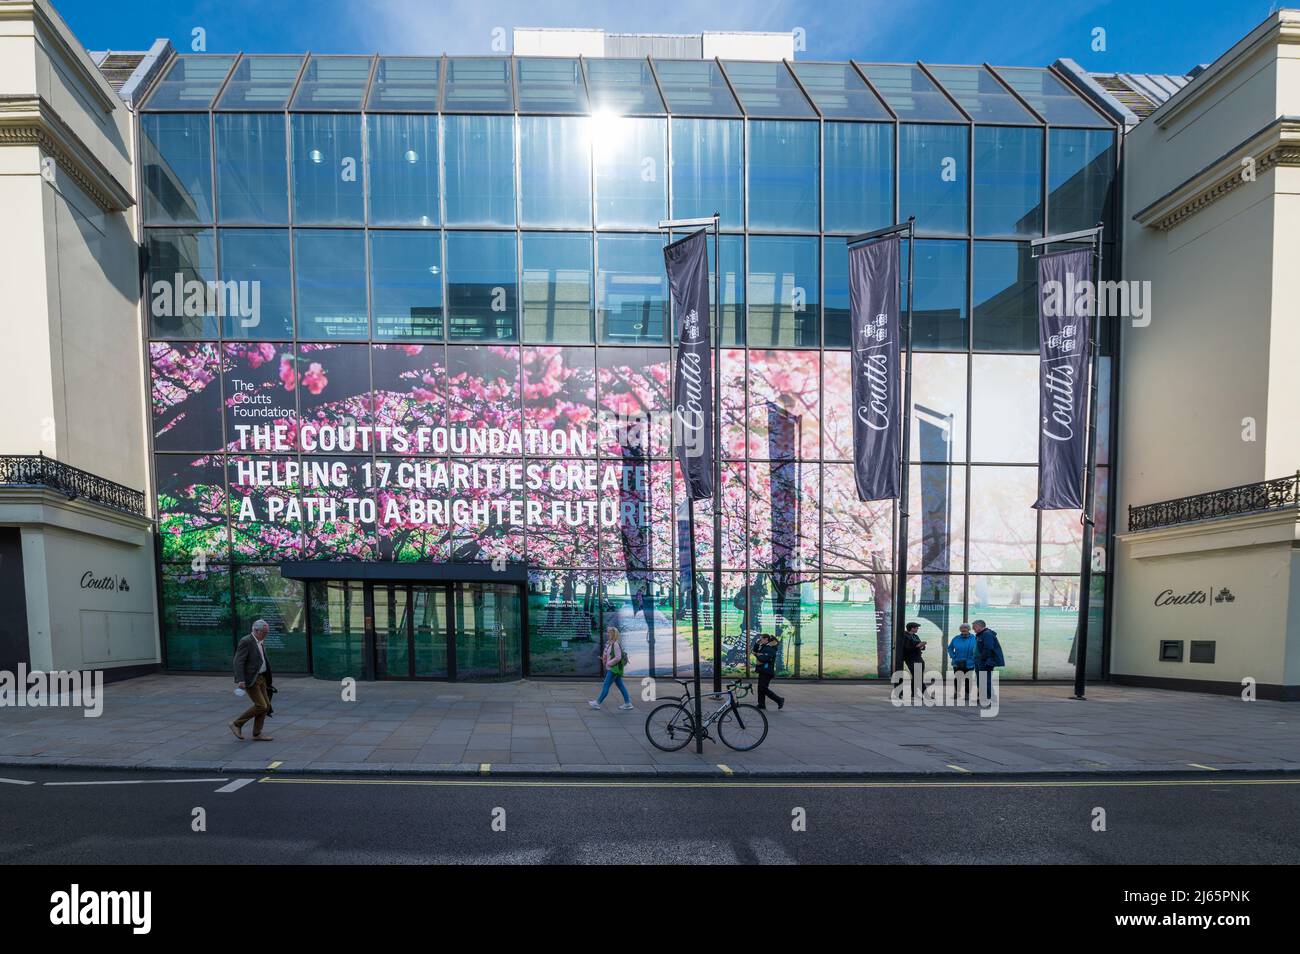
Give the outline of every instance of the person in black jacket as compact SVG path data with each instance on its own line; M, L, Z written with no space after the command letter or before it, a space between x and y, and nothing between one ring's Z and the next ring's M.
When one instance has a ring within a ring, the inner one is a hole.
M923 694L924 682L924 663L923 652L927 645L919 636L920 623L910 622L905 625L905 632L903 640L903 657L904 667L912 677L913 693L918 696Z
M770 689L770 685L776 674L776 663L779 651L779 641L769 634L760 634L753 644L753 652L756 658L756 669L759 681L758 699L757 706L761 709L766 709L765 700L770 697L777 703L778 709L783 708L785 700Z

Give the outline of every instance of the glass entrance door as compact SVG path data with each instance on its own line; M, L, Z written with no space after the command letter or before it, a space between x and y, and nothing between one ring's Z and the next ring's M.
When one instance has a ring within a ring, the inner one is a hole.
M375 583L371 587L374 611L373 633L376 677L382 679L449 678L449 637L448 584L423 585Z
M518 679L522 674L521 643L521 602L520 589L517 585L484 583L453 583L454 642L456 677L463 680Z

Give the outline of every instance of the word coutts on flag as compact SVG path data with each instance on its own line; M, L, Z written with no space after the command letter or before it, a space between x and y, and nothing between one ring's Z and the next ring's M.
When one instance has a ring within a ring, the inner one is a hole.
M1092 289L1093 253L1090 249L1044 254L1038 260L1040 363L1039 466L1038 498L1033 506L1041 510L1082 509L1085 460L1087 374L1089 367L1090 325L1095 304Z
M676 455L692 499L710 498L714 494L712 349L710 336L708 262L706 233L702 229L667 246L663 252L674 308L681 329L673 387L673 427Z
M900 237L895 235L849 249L852 351L853 448L855 479L859 499L865 501L893 498L900 496L900 326L899 315Z

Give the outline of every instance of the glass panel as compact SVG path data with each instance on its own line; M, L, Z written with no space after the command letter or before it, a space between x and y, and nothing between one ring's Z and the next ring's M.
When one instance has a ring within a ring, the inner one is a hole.
M404 458L377 458L376 463L381 480L384 473L388 474L387 487L375 502L380 505L376 523L378 559L409 563L444 562L450 558L451 523L440 513L426 514L423 519L411 519L411 507L414 500L426 501L438 493L428 486L430 471L422 469L447 463L443 459L423 456L416 458L413 453ZM408 452L419 451L419 438L409 442ZM397 509L390 515L387 502L389 498ZM375 420L381 422L388 419L386 415L377 414ZM378 370L376 376L376 390L380 387ZM421 651L417 643L417 657ZM375 348L374 354L383 353Z
M966 500L966 468L934 464L912 465L909 483L909 545L908 569L926 571L921 587L926 599L931 599L932 585L929 576L965 570Z
M915 244L916 262L913 277L913 318L911 339L915 349L934 350L967 350L966 273L966 246L965 242L917 240ZM899 305L906 308L906 280L908 265L908 248L905 242L900 246L901 276L904 286Z
M969 585L967 617L972 621L982 619L988 627L996 632L1005 657L1006 666L999 670L999 679L1033 677L1033 627L1035 578L1031 576L988 575L969 577Z
M730 61L725 61L724 68L748 116L816 117L816 113L800 89L784 63L777 61Z
M894 138L892 125L882 124L827 122L824 126L824 171L825 231L855 234L894 224Z
M227 567L209 566L206 570L195 571L188 564L165 565L160 568L163 607L162 630L168 669L189 671L216 670L224 672L230 668L235 644L232 616L230 571Z
M408 632L409 612L406 586L398 584L374 584L373 591L375 653L377 663L376 674L377 678L409 678L412 664Z
M445 116L443 130L447 224L474 224L513 225L515 221L514 161L514 117L482 116Z
M215 116L217 171L218 215L222 221L255 224L286 224L288 220L288 184L285 123L284 115L237 114Z
M448 348L449 411L448 420L451 425L459 425L472 429L492 428L519 434L521 427L521 353L518 347L492 346L453 346Z
M823 267L823 299L826 348L849 348L851 343L851 324L850 295L848 285L848 267L847 244L843 238L826 238L824 242ZM905 307L906 302L904 297L900 302L900 307Z
M1037 286L1036 265L1028 245L1016 243L975 242L974 246L973 289L974 348L978 350L1025 352L1038 352Z
M372 60L367 56L312 56L307 63L290 108L294 110L360 110L366 91Z
M440 60L435 58L381 57L377 63L366 106L367 111L391 111L436 112L438 108L438 95Z
M303 62L303 56L246 55L239 61L215 109L235 111L271 111L283 109L292 91Z
M311 583L311 643L314 677L325 679L337 679L349 676L356 678L362 676L365 623L363 582L359 581L321 581Z
M591 137L594 151L597 227L656 227L659 221L666 217L667 197L666 125L664 120L656 118L596 117L591 119Z
M222 320L223 337L241 339L287 339L292 337L293 320L289 241L288 231L279 229L221 229L218 236L223 281L245 283L248 290L257 289L256 307L248 316L228 313Z
M1028 102L1030 106L1051 125L1073 125L1110 128L1110 124L1046 69L1019 67L997 67L996 72Z
M388 340L441 341L443 337L443 285L440 238L437 232L411 231L373 231L369 233L370 247L371 298L374 338Z
M613 344L631 344L665 341L668 292L663 256L664 237L653 235L604 235L597 238L597 303L601 342Z
M151 417L154 447L157 451L216 451L222 447L222 408L218 351L215 343L191 344L155 343L149 345L151 380Z
M818 231L818 124L797 121L761 120L749 122L748 196L750 228L767 230L784 229Z
M366 274L366 254L363 231L358 230L295 230L295 261L298 338L307 340L362 339L368 337L369 321L367 307Z
M712 60L663 60L655 58L653 62L670 112L675 115L728 117L742 114L716 62Z
M296 461L291 457L258 455L232 455L226 458L231 522L231 559L236 562L251 563L300 559L302 554L302 520L293 509L302 498L300 481L288 474L286 468Z
M1076 636L1078 632L1080 583L1078 576L1041 576L1039 583L1038 606L1039 624L1038 679L1073 679L1076 668ZM1089 606L1087 671L1091 678L1099 678L1106 592L1104 576L1093 576Z
M1038 450L1038 355L1025 356L977 355L973 356L972 405L972 461L1003 463L1036 463Z
M146 280L149 304L149 335L156 338L216 338L218 334L218 301L209 299L207 283L216 279L215 237L212 229L154 229L146 231L145 248L148 265ZM241 301L236 293L233 312L242 304L252 305L252 290L248 289L247 301ZM232 301L228 297L219 307L231 311Z
M889 579L881 575L871 577L863 576L824 577L822 585L822 673L825 678L890 678L892 671L891 602Z
M593 341L593 285L592 242L590 234L525 234L521 236L522 257L524 338L529 342L589 343Z
M977 66L928 66L927 68L976 123L1038 123L1037 119L1016 100L997 80L988 70Z
M692 218L707 217L718 211L722 230L743 228L743 123L736 120L700 120L673 118L671 122L672 148L672 213L675 218Z
M744 237L739 235L721 235L719 239L719 269L722 288L721 311L721 339L719 343L725 346L743 344L745 340L745 288ZM713 271L710 266L710 277L711 300L717 300Z
M235 59L234 55L179 55L174 60L166 75L155 87L143 105L144 110L206 110L223 83Z
M586 113L588 109L587 96L579 63L576 58L555 58L530 57L514 59L519 101L519 112L524 113Z
M920 637L927 645L922 654L926 670L940 671L948 666L946 649L948 635L956 635L963 620L965 577L930 572L929 574L908 574L905 602L905 620L920 622Z
M974 226L976 235L1034 237L1042 235L1042 161L1043 133L1041 129L1009 127L977 127L975 131L974 152Z
M596 376L594 348L552 347L523 347L521 357L524 431L565 432L573 439L571 451L575 457L591 458L596 455L598 443L596 407ZM635 431L633 435L640 437L642 431Z
M466 680L517 679L521 674L521 631L522 623L519 590L516 586L482 583L455 583L453 589L457 678Z
M474 233L448 232L446 239L449 336L451 340L516 340L517 272L515 233Z
M672 615L671 575L667 573L606 573L600 574L599 603L602 627L615 626L620 630L621 642L629 657L625 675L629 679L642 677L651 673L666 674L673 671L674 657L690 661L689 626L683 631L680 626L674 638ZM599 656L600 646L592 647L593 655ZM701 629L701 649L704 650L705 636ZM615 701L622 702L616 690L612 690ZM629 683L629 693L634 693L634 685Z
M277 566L240 567L234 571L235 631L240 634L251 633L253 623L261 619L270 626L265 641L276 672L305 673L309 667L306 636L305 587L302 581L284 578Z
M789 64L824 118L866 119L890 119L889 114L874 94L850 64L793 62Z
M601 455L621 457L627 440L620 428L625 421L628 427L649 427L649 452L655 457L669 454L670 363L668 350L652 348L598 349L598 410L601 426ZM645 445L645 436L642 431L635 443Z
M452 58L447 61L443 95L442 111L489 112L508 112L514 109L511 78L509 67L510 60L506 58Z
M917 352L913 357L912 393L913 403L910 454L912 460L930 463L965 461L966 454L967 357L963 354ZM838 387L838 383L828 379L825 386L828 393ZM842 387L847 391L849 382L845 376Z
M584 63L593 114L608 113L614 115L663 114L665 109L647 59L628 59L596 58L588 59Z
M158 454L155 459L158 529L162 561L191 563L199 555L211 562L229 559L229 544L227 530L227 495L224 469L219 455L201 456Z
M895 113L903 120L941 120L964 121L960 113L918 66L903 64L858 64Z
M749 243L747 340L754 347L816 347L819 339L820 311L818 285L818 240L812 237L753 236Z
M818 596L816 575L783 572L758 573L754 576L765 591L758 599L752 584L748 602L751 614L759 607L757 618L751 619L751 632L760 626L763 632L771 632L779 641L776 669L778 675L793 678L818 676Z
M142 165L143 215L145 223L170 224L209 223L213 220L211 147L208 116L203 114L142 115L140 123L140 160Z
M530 569L528 589L528 638L530 675L556 675L599 676L599 607L597 603L597 575L594 571L570 570Z
M749 394L747 441L749 460L816 460L819 455L821 422L819 388L820 380L818 355L814 352L751 349L748 354L747 378Z
M1036 560L1037 512L1031 507L1037 497L1037 475L1035 467L1010 467L972 466L970 470L970 492L971 496L970 521L969 565L972 570L987 572L1033 572ZM1029 584L1032 593L1032 579Z
M899 217L903 219L915 214L917 231L924 234L961 235L967 234L967 209L968 129L960 126L901 125L900 133Z
M447 677L448 639L450 624L448 609L447 590L442 586L434 587L412 586L410 608L414 634L414 676L419 677Z
M600 539L600 564L622 570L635 577L653 566L670 566L672 562L672 535L671 464L666 461L648 462L643 454L648 448L636 446L632 437L624 444L622 461L601 461L599 473L603 487L601 504L615 509L617 522L602 528Z
M590 228L592 219L590 120L586 118L522 117L520 121L520 224L526 226L544 226Z
M1113 132L1064 129L1049 130L1048 185L1048 201L1049 235L1090 228L1110 218L1111 199L1115 178L1115 137Z
M225 395L224 407L226 446L231 451L291 453L294 449L297 417L294 377L295 352L293 344L249 343L227 343L221 346L222 389ZM268 425L278 430L280 435L271 434L271 439L259 439L250 427Z
M1080 568L1082 549L1083 531L1081 519L1081 510L1043 510L1042 517L1039 572L1078 572Z
M367 161L368 165L369 213L371 225L436 225L439 220L439 189L437 117L425 115L374 115L367 118L369 148Z
M444 347L414 344L402 346L390 345L376 345L371 348L372 379L375 424L379 426L403 427L410 431L423 427L434 428L445 426L447 422L447 389ZM414 444L408 447L407 453L423 453L429 450Z
M293 199L295 224L361 224L364 220L364 202L361 165L362 155L361 115L321 114L291 116L293 143Z

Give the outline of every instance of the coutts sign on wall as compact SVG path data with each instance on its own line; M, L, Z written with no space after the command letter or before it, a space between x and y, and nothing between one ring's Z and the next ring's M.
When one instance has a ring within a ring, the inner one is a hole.
M107 591L128 592L130 588L125 577L112 575L96 576L93 571L86 570L80 580L80 588L85 589L90 589Z
M1221 588L1216 594L1212 586L1208 592L1199 589L1180 594L1171 589L1166 589L1160 592L1154 599L1154 606L1169 606L1202 605L1231 603L1235 601L1235 595L1226 587ZM1215 593L1211 598L1210 593Z

